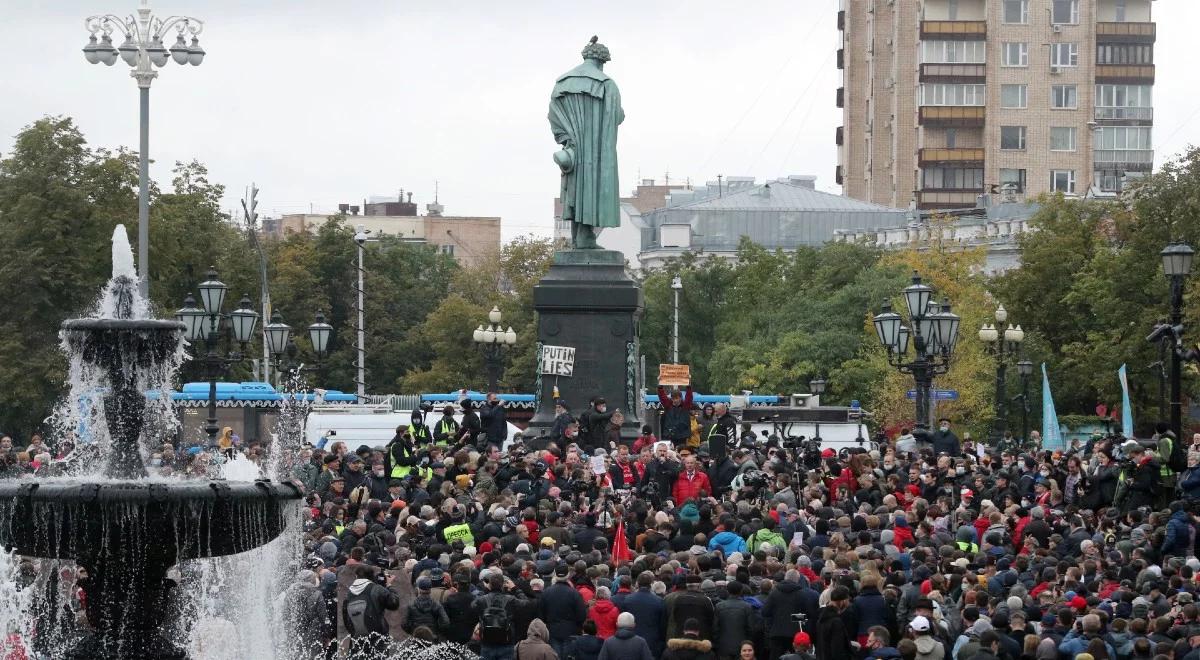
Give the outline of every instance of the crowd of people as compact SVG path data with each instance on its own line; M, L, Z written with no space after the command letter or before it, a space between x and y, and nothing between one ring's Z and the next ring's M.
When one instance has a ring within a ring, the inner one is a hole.
M332 440L301 450L288 470L307 490L303 564L282 597L305 657L392 658L397 641L410 637L493 660L708 660L1200 660L1200 560L1196 556L1200 487L1200 433L1185 445L1161 424L1152 438L1095 437L1060 451L1046 451L1007 439L994 445L961 440L945 418L933 429L881 438L877 449L809 454L807 441L748 433L723 405L693 409L690 392L662 393L661 440L647 426L637 438L611 432L626 422L600 398L576 415L561 401L553 429L545 436L506 438L503 426L480 422L496 417L494 396L455 423L451 406L435 429L426 426L422 409L382 449Z

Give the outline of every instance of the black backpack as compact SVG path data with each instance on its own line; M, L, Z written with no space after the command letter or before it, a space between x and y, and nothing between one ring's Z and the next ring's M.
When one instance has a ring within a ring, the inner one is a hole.
M487 599L486 605L480 617L480 642L490 645L503 645L511 643L511 620L507 608L508 599L498 596L492 596Z

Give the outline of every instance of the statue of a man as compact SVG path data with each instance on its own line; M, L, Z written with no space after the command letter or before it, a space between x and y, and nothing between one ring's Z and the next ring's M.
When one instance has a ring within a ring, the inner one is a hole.
M561 192L562 218L572 222L572 247L579 249L597 248L595 228L617 227L620 221L616 148L617 126L625 119L616 83L603 72L604 63L611 59L608 48L593 38L582 51L583 63L559 77L552 92L548 115L555 141L564 148L554 154L554 160L561 170Z

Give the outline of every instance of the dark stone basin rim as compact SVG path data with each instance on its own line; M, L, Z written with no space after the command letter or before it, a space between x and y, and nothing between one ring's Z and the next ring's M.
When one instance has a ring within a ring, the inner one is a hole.
M182 331L186 330L186 325L180 321L172 320L140 319L73 319L62 322L61 329L68 330L167 330Z
M98 503L208 502L262 500L295 500L303 497L303 489L293 483L259 480L252 482L228 482L220 480L172 483L141 483L137 482L115 483L44 483L34 482L0 483L0 500L15 500L39 503L84 504L93 502Z

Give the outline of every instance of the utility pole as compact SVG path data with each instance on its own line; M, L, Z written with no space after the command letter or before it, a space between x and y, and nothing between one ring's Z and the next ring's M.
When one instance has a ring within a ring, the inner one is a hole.
M267 261L257 233L257 195L259 191L253 181L248 192L241 201L246 220L248 236L259 257L262 319L271 319L271 307L268 282ZM262 326L263 335L262 382L270 383L270 350L266 335L266 322Z

